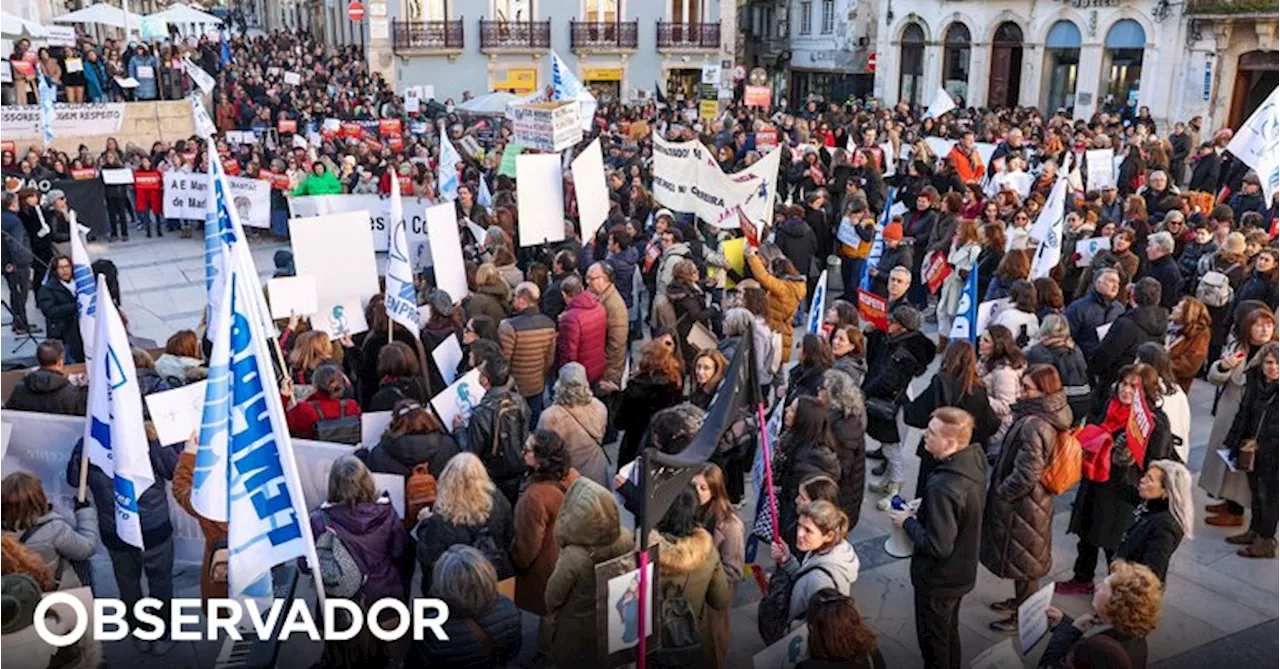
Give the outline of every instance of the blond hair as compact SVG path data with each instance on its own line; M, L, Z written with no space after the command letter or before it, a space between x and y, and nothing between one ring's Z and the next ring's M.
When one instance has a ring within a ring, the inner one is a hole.
M456 525L480 525L487 522L492 510L495 487L485 467L478 457L471 453L463 452L450 459L439 476L437 499L434 510Z
M1143 638L1156 629L1159 623L1163 596L1163 589L1159 580L1148 566L1116 559L1111 565L1111 573L1108 579L1111 595L1107 610L1111 625L1121 633L1134 638Z

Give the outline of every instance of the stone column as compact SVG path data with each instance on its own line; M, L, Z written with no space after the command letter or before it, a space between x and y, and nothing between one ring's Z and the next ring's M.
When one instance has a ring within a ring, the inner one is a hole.
M396 69L396 59L393 52L391 20L394 18L388 10L388 0L367 0L365 21L369 26L366 54L371 75L379 72L384 79L392 84L394 90L399 91ZM356 29L365 30L364 21ZM398 12L399 16L404 12Z
M1103 94L1102 88L1103 84L1102 78L1103 56L1104 48L1102 43L1097 41L1084 41L1081 47L1079 63L1077 72L1076 101L1074 112L1075 118L1089 118L1100 106L1099 96Z

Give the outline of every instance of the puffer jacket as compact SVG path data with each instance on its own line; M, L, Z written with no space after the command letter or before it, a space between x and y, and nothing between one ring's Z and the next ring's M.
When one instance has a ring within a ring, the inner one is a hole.
M1087 364L1080 348L1068 339L1045 339L1031 346L1026 353L1028 365L1041 364L1051 364L1058 372L1067 401L1073 413L1072 424L1078 424L1086 418L1092 397Z
M1086 294L1070 303L1063 312L1068 322L1073 341L1080 347L1085 358L1089 358L1099 343L1097 328L1105 324L1114 322L1124 311L1124 305L1117 300L1106 300L1091 287Z
M364 579L360 593L365 602L374 602L380 599L403 597L405 592L405 578L412 575L410 549L412 544L402 522L386 497L376 502L352 505L324 503L309 515L313 536L320 537L327 531L333 531L360 566Z
M594 295L585 290L573 298L559 316L557 334L556 369L570 362L578 362L585 368L588 381L594 383L604 376L606 365L606 343L608 324L606 311Z
M87 505L74 511L74 522L69 521L60 513L50 510L36 520L34 526L12 534L18 539L28 532L29 536L22 543L39 557L55 578L58 589L63 590L79 587L81 583L75 571L68 562L88 560L95 552L99 537L97 514L92 506Z
M23 376L20 382L16 384L5 406L8 410L74 415L83 416L86 412L88 387L71 385L69 378L63 372L42 369L38 369Z
M807 276L817 256L820 245L815 232L811 225L801 218L787 218L777 228L776 237L776 243L784 256L790 260L800 274Z
M498 323L508 316L511 294L505 283L499 283L480 286L467 298L464 308L467 318L473 318L478 315L488 316Z
M812 596L822 589L833 588L846 595L852 596L852 588L858 577L860 568L860 561L851 543L847 541L838 541L824 553L812 552L806 553L802 559L790 559L781 567L792 576L803 573L793 585L789 605L789 620L796 620L804 616Z
M604 260L614 268L614 283L628 309L633 306L634 276L639 256L635 247L628 247L619 252L608 255Z
M144 545L148 549L158 546L171 538L173 532L165 482L173 479L182 445L162 446L155 442L150 443L149 454L155 482L140 495L137 500ZM114 480L96 465L91 463L88 474L88 486L97 514L98 526L103 544L113 550L136 550L117 535L116 524ZM75 445L67 464L67 483L74 488L79 486L83 439L79 439Z
M499 595L490 609L465 619L453 612L442 628L449 640L440 640L433 634L425 634L422 641L415 641L404 665L407 669L423 669L427 667L465 667L469 669L496 669L507 666L519 655L523 644L521 612L509 598ZM481 640L467 624L472 621L483 631L488 640Z
M395 435L388 431L382 435L375 449L362 448L355 451L354 455L365 463L371 472L392 474L407 477L411 474L415 465L426 462L432 476L439 477L448 461L460 451L453 437L448 434L436 432L421 434L409 434Z
M861 391L857 390L859 400L848 414L843 414L833 409L830 415L830 426L834 448L840 470L838 481L840 506L850 518L850 531L857 525L865 491L865 464L867 419L864 404L861 400Z
M1067 430L1071 426L1072 412L1063 393L1057 392L1038 398L1021 400L1014 407L1015 420L1004 439L998 461L992 471L986 498L980 557L982 564L996 576L1016 580L1032 580L1045 576L1052 566L1052 536L1053 496L1039 481L1050 460L1058 432Z
M511 375L523 396L530 397L543 393L546 378L553 368L557 351L557 330L555 321L541 313L536 306L531 306L516 314L501 321L498 327L498 336L503 355L510 361Z
M634 543L630 535L622 531L617 504L609 490L588 479L580 478L569 487L563 500L554 527L555 538L561 552L545 589L550 655L556 667L601 666L605 663L598 655L596 631L597 613L595 566L632 551Z
M1001 421L1001 426L989 443L997 443L1002 440L1013 419L1013 406L1019 394L1021 375L1025 368L1014 368L1002 360L988 370L984 364L979 366L992 410Z
M1135 359L1137 350L1142 343L1157 342L1162 344L1167 331L1168 311L1158 305L1135 307L1118 318L1088 360L1090 372L1097 378L1100 386L1105 389L1115 380L1120 368Z
M805 278L801 276L792 276L776 277L769 273L761 257L757 254L752 254L747 259L752 275L768 293L768 321L772 330L781 334L783 341L781 360L783 365L790 362L794 329L791 324L795 314L804 300L807 291Z
M610 382L620 388L626 365L629 341L629 318L628 307L625 303L617 285L608 286L605 292L597 297L605 310L607 327L606 331L605 358L605 369L602 380Z
M155 371L165 378L170 386L182 385L207 378L208 371L203 362L199 359L165 353L158 357L155 361Z
M733 591L722 568L720 557L712 536L706 529L698 526L690 536L680 538L653 533L650 544L657 543L659 547L658 585L664 592L679 591L690 605L697 620L704 660L707 666L715 666L716 660L711 623L713 612L728 611L733 602Z

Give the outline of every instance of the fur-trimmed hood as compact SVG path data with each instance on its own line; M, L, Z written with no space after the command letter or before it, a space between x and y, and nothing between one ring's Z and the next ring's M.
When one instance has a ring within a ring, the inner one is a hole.
M701 567L716 549L712 535L702 528L696 528L693 534L687 537L675 538L655 532L651 534L650 543L659 545L659 563L661 574L671 576L683 576L692 573Z

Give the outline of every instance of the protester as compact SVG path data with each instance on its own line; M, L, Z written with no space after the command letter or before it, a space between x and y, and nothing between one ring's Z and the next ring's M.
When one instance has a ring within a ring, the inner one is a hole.
M1071 424L1078 424L1084 421L1089 411L1093 390L1090 384L1087 363L1081 350L1071 338L1069 322L1062 314L1049 314L1042 320L1033 345L1027 349L1025 357L1029 365L1046 364L1053 366L1057 372L1066 398L1073 415Z
M675 499L662 518L656 522L649 544L658 546L659 563L655 573L658 582L653 586L667 592L674 591L687 602L697 627L703 660L708 664L716 662L716 651L712 633L712 621L717 612L728 611L734 599L712 536L700 523L698 496L690 486L684 489ZM652 659L661 665L664 652L674 650L664 649L649 652Z
M88 386L74 382L64 373L65 355L63 346L58 340L50 339L40 343L36 350L37 369L24 375L19 383L15 385L5 405L6 410L27 411L82 416L86 414Z
M194 473L197 449L199 444L199 434L194 434L186 443L174 471L172 493L175 501L191 516L198 522L204 541L201 566L201 598L205 599L226 597L228 590L228 560L216 558L218 550L226 548L228 526L226 521L211 520L201 515L192 504L192 495L194 484Z
M0 506L5 535L14 537L37 557L50 574L53 589L68 590L93 583L82 583L79 572L88 572L88 560L95 552L99 541L98 514L88 501L75 500L74 522L54 510L39 479L27 472L15 472L7 475L0 484Z
M451 458L460 452L454 438L447 433L433 412L413 399L405 399L397 402L391 410L391 421L387 430L374 445L356 450L353 454L359 459L374 473L393 474L407 478L411 476L417 466L425 464L429 474L438 478Z
M980 444L987 444L1002 426L1001 420L993 410L979 368L974 346L965 340L957 340L949 343L938 368L928 387L903 408L903 421L905 425L922 429L927 428L935 410L946 405L963 409L974 419L973 441ZM927 478L937 464L936 460L926 448L923 439L917 444L916 453L920 458L920 466L914 491L917 498L923 494Z
M565 444L555 432L539 429L530 434L525 446L524 459L530 470L530 478L514 509L514 523L518 530L510 550L512 564L517 575L515 601L518 608L541 616L546 614L545 593L547 582L554 570L560 550L554 538L554 525L567 490L580 476L570 464L570 454Z
M818 400L828 407L832 444L839 467L839 506L850 520L851 528L857 525L864 497L866 473L865 462L867 420L862 392L852 377L836 368L824 372L822 385L818 393Z
M785 410L783 421L784 431L774 449L772 468L774 481L778 488L778 526L785 537L792 538L798 518L798 509L794 503L801 482L815 475L821 474L838 481L841 473L840 462L833 448L829 414L818 398L803 396ZM793 540L786 542L793 546Z
M491 562L501 581L514 575L509 552L515 537L512 507L494 484L479 458L471 453L464 452L451 458L438 476L437 500L428 517L420 522L415 530L417 561L422 574L424 596L428 596L428 589L432 582L432 567L451 545L462 544L476 548Z
M1172 555L1183 540L1192 538L1194 531L1194 502L1191 491L1191 474L1182 463L1171 460L1158 460L1152 462L1138 483L1138 494L1142 501L1138 505L1136 522L1124 535L1115 553L1116 559L1148 566L1164 584Z
M709 463L702 466L693 479L692 484L697 496L699 521L704 529L711 534L728 587L731 593L743 578L743 568L745 563L744 526L736 514L726 489L725 476L717 465ZM713 609L708 612L715 651L716 667L724 667L730 643L730 630L731 608Z
M59 256L51 263L52 270L47 279L37 290L37 305L45 319L50 338L63 341L69 361L74 362L85 362L85 350L78 322L79 310L76 297L77 293L71 259L66 256Z
M1094 273L1092 285L1084 296L1079 297L1068 306L1064 314L1070 325L1071 338L1079 345L1086 359L1090 358L1102 338L1098 333L1101 328L1114 322L1125 310L1124 305L1117 300L1121 283L1118 271L1110 267Z
M155 369L171 387L177 387L208 378L208 370L202 358L199 339L194 330L179 330L166 341L165 350L155 361Z
M1020 380L1027 366L1025 357L1008 327L992 324L978 339L977 349L979 361L979 368L992 410L1001 422L1001 426L987 443L989 457L1002 441L1013 419L1013 407L1020 395Z
M817 396L822 383L823 375L832 367L834 362L831 348L821 336L814 334L806 334L802 339L797 364L791 368L788 377L785 405L789 406L796 398L804 396L812 397Z
M905 397L907 388L913 378L924 372L936 353L936 345L920 332L921 318L919 311L907 304L903 304L890 313L886 340L870 352L868 375L863 387L868 406L868 435L880 442L881 450L887 461L887 472L883 481L870 487L870 491L883 495L877 506L886 511L891 497L901 491L905 478L905 464L903 458L901 438L897 421L898 408Z
M362 404L367 412L390 411L400 402L406 400L424 403L430 400L424 391L422 377L417 356L410 346L400 341L393 341L378 348L376 373L378 381L367 401ZM366 338L364 350L368 349L368 338ZM365 388L361 386L362 395Z
M1148 400L1159 407L1168 420L1176 459L1180 462L1188 462L1190 452L1191 430L1191 407L1186 395L1178 385L1172 371L1170 358L1165 348L1158 343L1149 342L1139 347L1136 353L1135 362L1149 365L1155 370L1160 382L1161 394Z
M1159 282L1148 276L1136 282L1132 290L1133 308L1118 317L1102 338L1097 348L1088 358L1090 372L1096 377L1099 388L1108 389L1117 379L1115 373L1119 367L1135 357L1137 349L1141 344L1148 342L1163 342L1167 331L1168 311L1161 306L1161 287Z
M486 391L467 419L460 414L454 417L454 435L461 449L479 456L509 507L517 497L520 479L524 473L523 450L531 419L528 406L519 392L507 361L497 346L474 347L472 353L479 371L479 385Z
M22 221L18 215L19 200L13 193L5 191L3 197L3 211L0 215L3 225L3 253L4 275L10 292L12 319L11 329L14 334L28 334L41 331L40 327L30 324L27 317L27 298L30 292L32 280L32 264L34 256L31 250L31 244Z
M1208 312L1203 303L1189 295L1181 298L1170 313L1168 331L1165 338L1165 344L1169 352L1173 374L1184 393L1190 393L1192 382L1204 366L1210 341L1210 330L1211 320Z
M324 439L327 435L321 435L321 426L327 423L334 423L346 418L359 418L361 414L360 406L355 400L343 398L348 386L348 381L338 366L331 363L323 363L316 368L312 377L313 393L300 402L291 396L286 398L286 417L290 434L296 437L307 439Z
M1237 552L1242 557L1275 559L1277 552L1276 527L1278 514L1277 489L1277 444L1276 429L1280 421L1277 417L1277 380L1280 376L1280 354L1274 341L1263 346L1255 356L1246 375L1246 384L1244 395L1227 437L1233 459L1238 465L1248 440L1253 440L1256 451L1255 462L1248 472L1251 506L1250 529L1245 533L1227 538L1230 543L1246 546Z
M606 340L608 324L606 311L592 292L586 291L580 278L574 274L563 278L559 284L566 305L559 317L556 336L557 348L554 366L558 369L569 363L580 363L584 368L589 382L594 383L603 378L606 367Z
M538 309L539 299L542 294L537 285L530 282L523 282L516 286L512 303L512 315L500 322L498 330L499 342L502 347L502 355L510 361L511 374L517 388L527 404L531 413L530 421L535 423L542 412L545 378L553 368L557 351L557 329L555 321L545 315Z
M781 362L785 365L791 357L793 331L792 320L806 296L805 279L797 270L795 265L785 257L773 259L769 268L765 267L764 262L754 247L747 245L745 249L746 259L752 275L769 295L768 306L768 322L773 331L781 334L782 340Z
M771 545L771 555L775 563L790 576L792 583L787 619L793 622L803 617L813 596L823 589L832 588L841 593L851 593L853 584L858 579L859 559L851 544L845 540L848 533L849 520L843 511L829 501L816 501L799 508L799 521L796 527L795 550L803 553L797 558L786 542L776 542Z
M1152 571L1145 566L1116 561L1111 566L1112 572L1093 593L1093 613L1073 620L1051 605L1047 611L1052 635L1038 666L1056 669L1067 666L1062 662L1092 628L1104 625L1096 635L1108 637L1118 642L1128 656L1131 667L1138 668L1147 666L1148 648L1146 637L1159 625L1163 594L1162 584Z
M680 402L683 383L682 361L675 351L674 341L669 334L655 338L645 345L636 371L628 381L619 401L616 424L619 429L625 432L618 453L618 463L632 462L638 453L645 427L660 410L674 406Z
M810 599L804 618L809 630L808 645L809 657L796 665L798 669L822 669L828 667L850 667L856 669L869 669L886 665L877 644L875 634L867 627L852 598L833 588L826 588L815 593Z
M444 624L445 641L432 634L424 634L422 640L415 641L404 666L418 669L436 665L494 668L505 666L519 654L523 640L519 610L513 602L498 592L498 578L493 565L482 552L470 546L454 544L442 554L431 569L432 579L427 590L431 597L439 598L449 607L450 617Z

